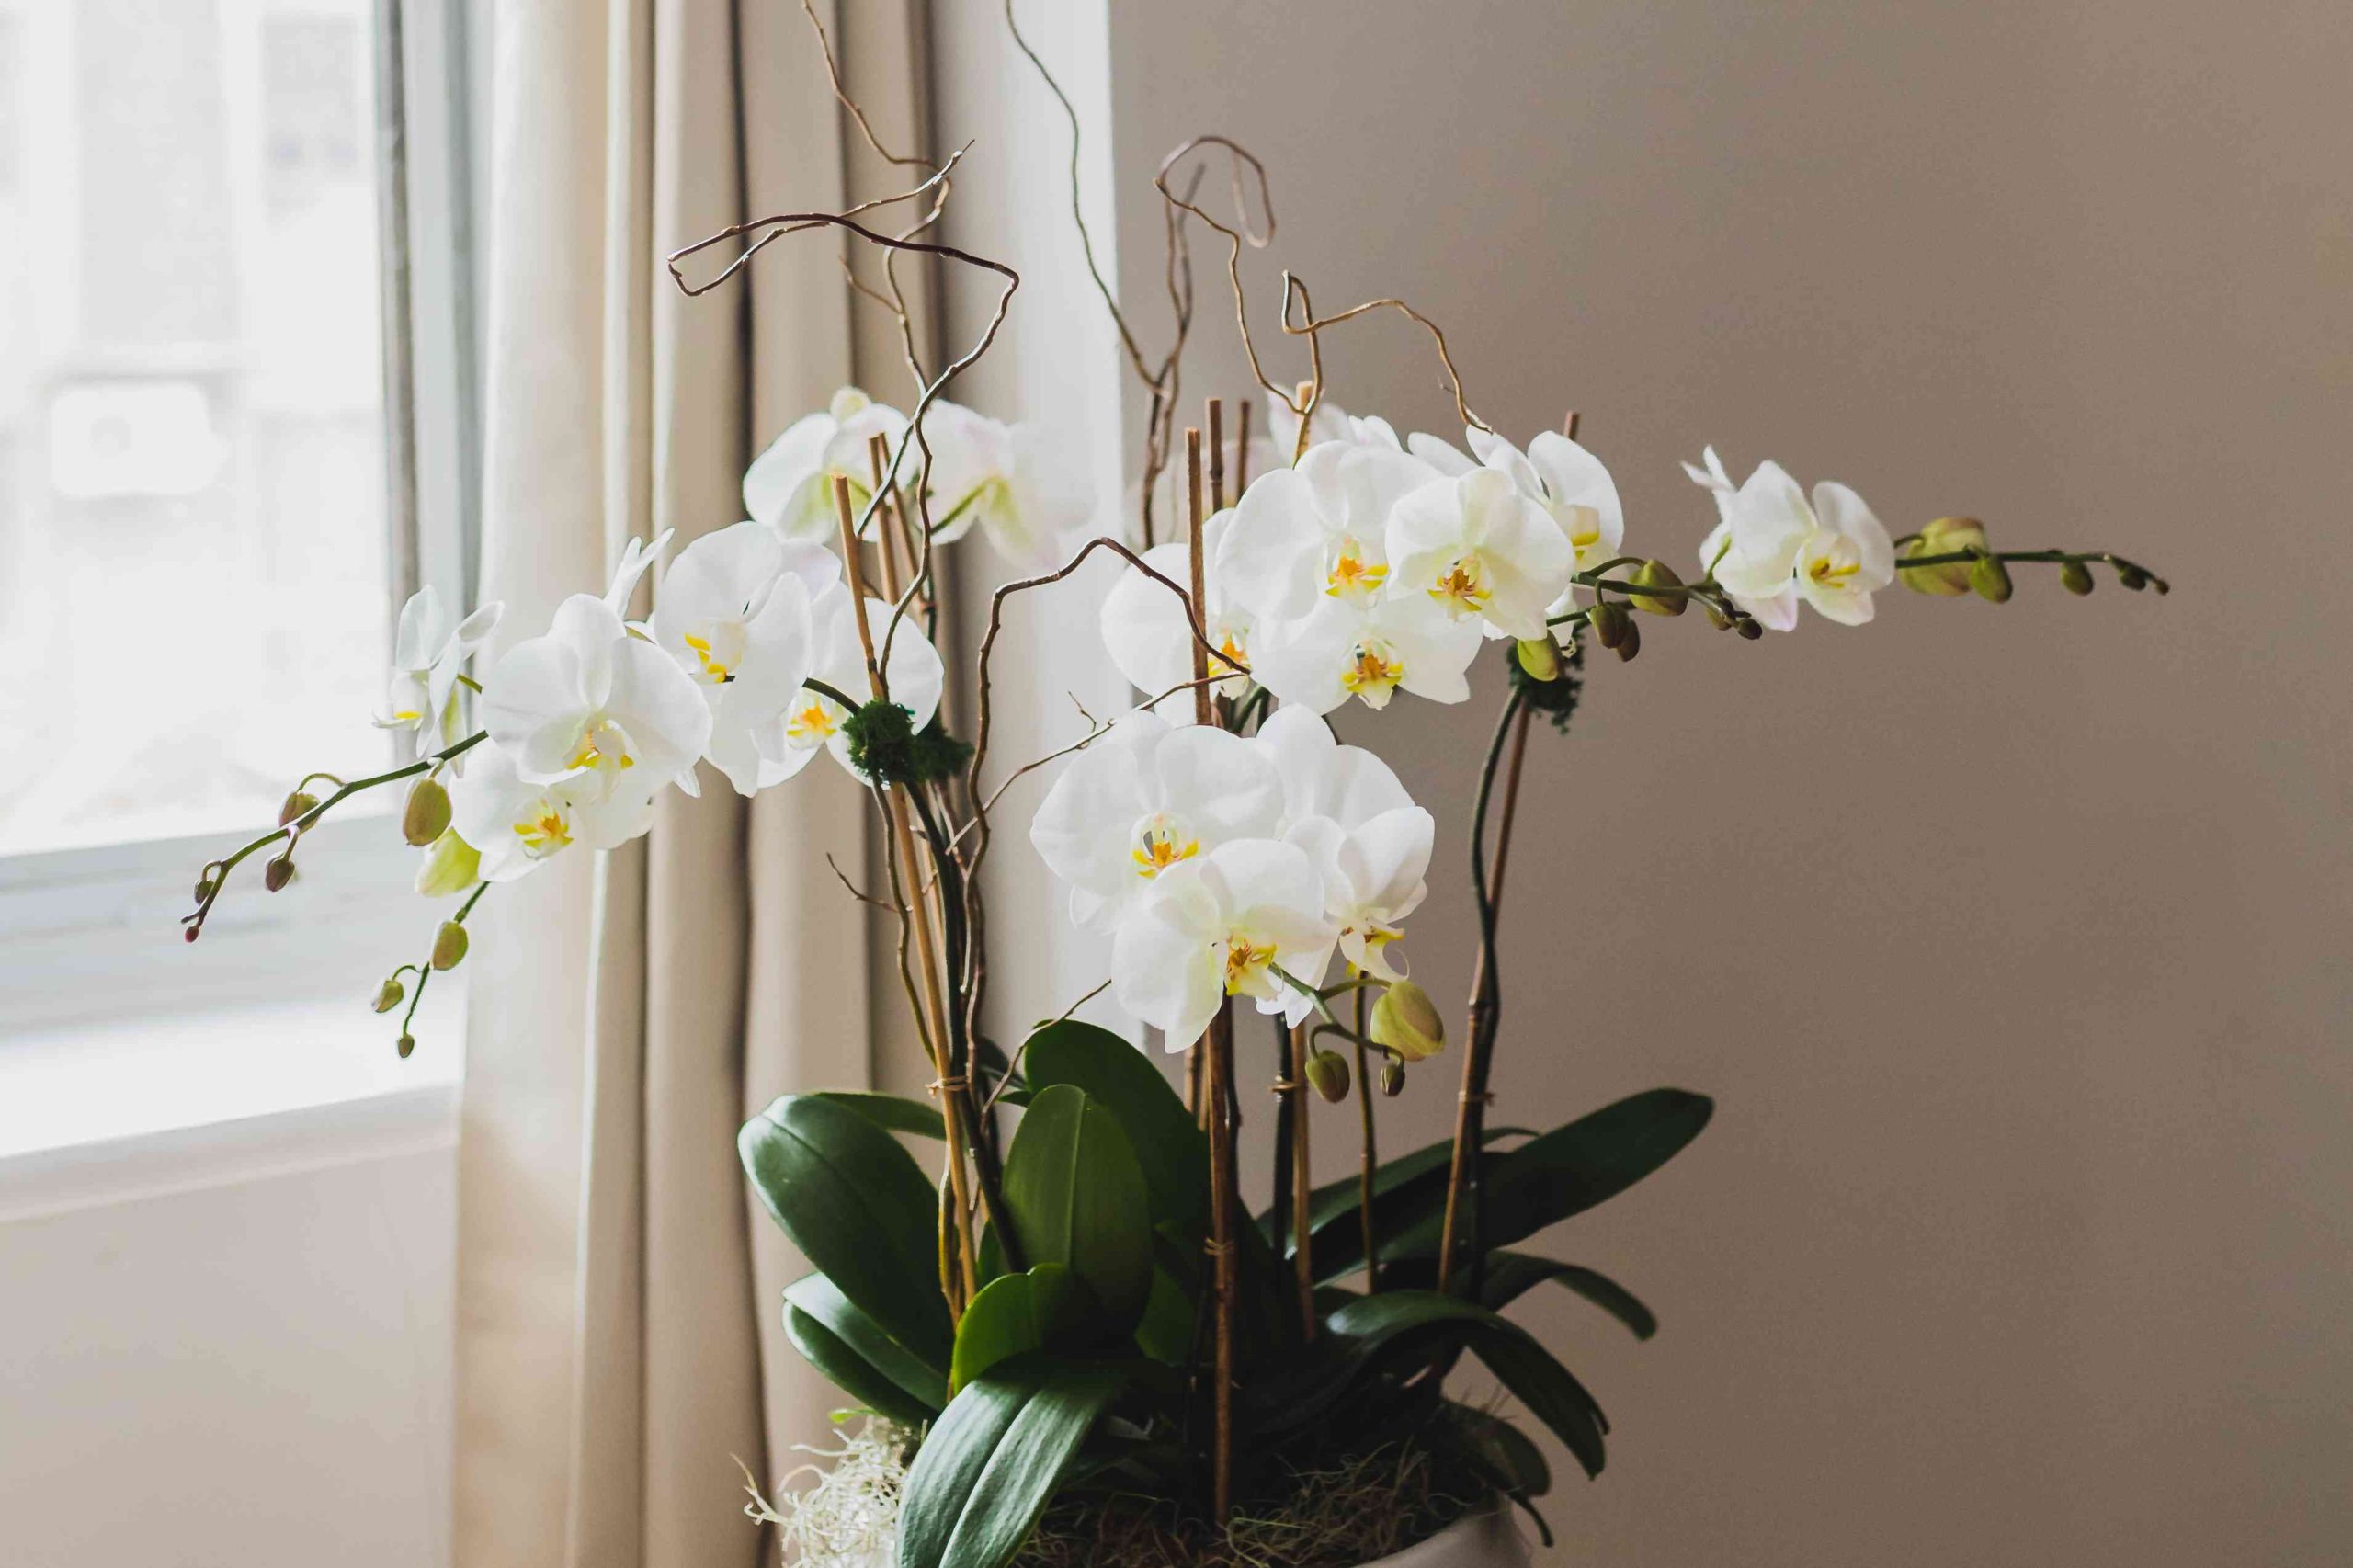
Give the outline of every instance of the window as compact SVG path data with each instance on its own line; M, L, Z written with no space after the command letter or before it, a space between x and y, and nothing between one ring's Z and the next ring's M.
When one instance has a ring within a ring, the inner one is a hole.
M467 73L458 0L0 0L0 732L14 766L0 770L0 1051L33 1032L137 1008L173 1013L347 994L358 1033L372 1039L362 1005L377 976L429 937L434 911L393 894L414 869L376 801L356 801L305 841L301 879L281 896L233 887L203 944L186 950L175 927L201 862L272 823L286 790L307 770L370 771L392 759L391 743L371 726L397 594L423 579L462 600L470 510L472 326L466 313ZM392 358L415 372L387 382L384 323L414 323ZM394 187L406 197L406 232L386 235L380 218ZM386 278L413 277L404 310L387 312ZM406 80L389 115L377 84ZM398 62L379 58L383 39L404 40Z

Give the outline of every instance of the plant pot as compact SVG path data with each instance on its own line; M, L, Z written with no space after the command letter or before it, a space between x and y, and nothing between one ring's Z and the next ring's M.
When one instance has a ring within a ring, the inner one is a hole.
M1528 1545L1517 1528L1510 1504L1499 1500L1493 1506L1461 1518L1428 1539L1368 1564L1363 1568L1527 1568L1530 1559Z

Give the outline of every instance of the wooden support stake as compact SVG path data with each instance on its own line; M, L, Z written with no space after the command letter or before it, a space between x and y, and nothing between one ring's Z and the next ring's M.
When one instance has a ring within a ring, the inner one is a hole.
M970 1085L959 1083L949 1059L945 1002L931 909L924 869L915 846L904 790L893 785L884 790L901 882L916 946L923 1016L922 1021L942 1097L959 1265L955 1280L943 1280L953 1313L959 1314L978 1288L970 1193L967 1182L964 1100ZM873 697L887 700L889 691L866 615L867 596L847 478L835 474L834 491L847 585Z

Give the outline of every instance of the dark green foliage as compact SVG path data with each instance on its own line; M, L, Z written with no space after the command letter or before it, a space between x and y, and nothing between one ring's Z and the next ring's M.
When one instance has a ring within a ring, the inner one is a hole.
M895 703L878 699L870 700L846 717L842 726L852 765L862 774L882 784L926 784L945 781L960 772L969 760L973 747L948 733L935 715L919 733L914 730L911 711Z
M739 1142L746 1168L781 1225L818 1270L787 1291L786 1325L794 1345L851 1399L920 1435L902 1518L900 1568L1005 1568L1050 1502L1082 1511L1090 1499L1163 1499L1179 1522L1202 1507L1210 1412L1206 1138L1154 1062L1115 1034L1068 1019L1042 1027L1015 1057L1023 1077L1005 1101L1021 1107L1002 1170L1003 1213L1029 1267L1007 1274L999 1237L983 1233L983 1288L953 1324L938 1286L937 1187L900 1139L940 1136L938 1112L922 1103L873 1093L785 1096L746 1126ZM1465 1355L1474 1358L1593 1474L1602 1469L1607 1420L1577 1378L1500 1310L1540 1283L1560 1284L1647 1338L1656 1320L1634 1295L1594 1269L1501 1249L1485 1256L1477 1301L1431 1290L1450 1146L1441 1142L1387 1163L1374 1180L1383 1289L1361 1290L1362 1238L1354 1176L1313 1193L1308 1212L1319 1280L1314 1336L1301 1325L1290 1269L1261 1222L1239 1227L1236 1474L1347 1473L1366 1454L1414 1451L1478 1492L1529 1504L1551 1483L1540 1454L1524 1434L1494 1415L1446 1399L1443 1377ZM1703 1129L1712 1107L1703 1096L1663 1088L1634 1096L1547 1133L1490 1129L1484 1183L1488 1244L1502 1249L1623 1191L1668 1160Z

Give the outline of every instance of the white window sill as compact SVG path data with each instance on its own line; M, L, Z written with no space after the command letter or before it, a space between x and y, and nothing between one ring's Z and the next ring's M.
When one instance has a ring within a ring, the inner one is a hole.
M87 1022L0 1039L0 1221L446 1145L454 1141L462 1057L463 989L441 976L417 1014L417 1051L404 1062L393 1049L397 1017L378 1017L345 997Z

